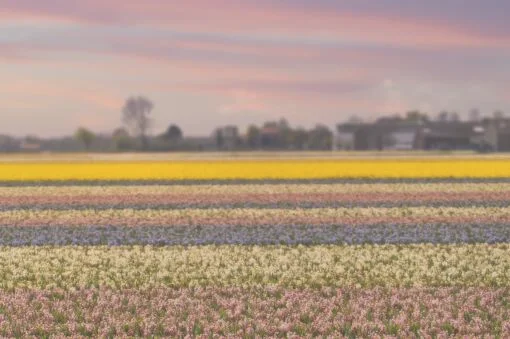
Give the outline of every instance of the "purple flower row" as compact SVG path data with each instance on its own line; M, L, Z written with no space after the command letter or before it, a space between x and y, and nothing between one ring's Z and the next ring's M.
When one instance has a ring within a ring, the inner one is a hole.
M350 225L322 225L240 226L232 225L216 226L212 225L194 226L154 226L140 227L100 226L68 227L64 226L18 227L0 227L0 246L59 246L74 245L87 246L108 245L112 246L131 245L154 245L158 246L224 244L249 245L280 244L290 245L303 244L411 244L423 243L444 244L479 243L510 243L510 228L505 224L496 223L464 224L427 224L405 225L383 224L354 226Z

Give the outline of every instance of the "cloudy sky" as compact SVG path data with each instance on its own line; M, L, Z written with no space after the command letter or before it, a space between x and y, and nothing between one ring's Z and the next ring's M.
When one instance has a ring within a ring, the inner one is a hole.
M419 109L435 114L441 110L454 110L466 115L474 107L486 115L500 109L510 114L510 4L507 0L264 0L92 0L80 1L58 0L1 0L0 9L0 134L53 136L70 134L78 125L105 132L120 126L120 111L124 100L131 95L144 94L154 101L155 134L171 123L178 123L188 135L208 135L216 125L234 123L242 127L251 122L257 123L284 116L293 124L308 127L319 121L330 125L354 115L370 119L382 114Z

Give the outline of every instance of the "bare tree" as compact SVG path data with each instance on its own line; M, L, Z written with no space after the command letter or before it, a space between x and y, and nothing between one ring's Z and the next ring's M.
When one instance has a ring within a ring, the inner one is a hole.
M133 134L139 137L141 142L141 146L144 151L147 147L147 134L151 124L150 115L154 107L153 103L148 99L142 96L132 97L127 99L122 110L122 122L131 130Z

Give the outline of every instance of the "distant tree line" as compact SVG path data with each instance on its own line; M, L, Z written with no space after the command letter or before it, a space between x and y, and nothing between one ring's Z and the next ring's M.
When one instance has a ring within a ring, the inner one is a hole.
M461 121L460 113L453 111L440 111L436 116L417 110L412 110L403 115L398 113L391 115L379 117L376 122L406 121L411 122L457 122ZM478 109L473 109L469 112L468 121L474 122L478 122L490 119L504 119L505 116L504 112L497 110L493 112L492 116L483 116ZM352 116L346 121L349 123L362 123L364 120L356 116Z
M111 137L112 145L111 149L115 151L152 151L207 150L324 150L331 149L333 141L333 131L325 125L319 124L310 130L300 127L293 128L285 118L275 121L268 121L259 126L251 124L244 133L240 132L237 126L224 126L216 128L209 138L204 138L199 142L184 137L182 129L177 124L171 124L162 135L151 137L148 133L153 124L150 116L155 104L144 96L128 97L121 111L121 120L124 126L115 130ZM90 130L80 127L75 134L75 139L79 141L85 151L90 151L94 144L95 136Z
M326 150L331 149L333 140L333 131L325 125L319 124L311 129L306 129L302 127L291 127L287 120L283 118L278 121L271 121L265 122L262 126L250 125L246 132L243 146L249 149L256 149L269 150L273 149L288 150Z
M151 115L155 107L154 103L149 99L143 96L130 96L120 109L122 126L117 128L110 134L102 134L96 133L85 127L79 127L71 137L42 139L35 136L28 136L24 138L16 138L5 135L0 135L0 152L14 152L21 151L34 152L38 151L73 152L77 151L98 152L123 152L144 151L157 152L180 151L225 151L274 150L331 150L334 142L334 131L324 124L317 124L314 128L294 127L284 118L273 121L267 121L261 125L251 124L243 132L236 126L221 126L214 129L211 135L202 137L186 137L180 127L174 123L170 124L162 134L152 136L150 132L154 124ZM383 122L408 121L413 122L428 122L432 121L449 122L460 121L460 115L455 112L443 111L433 117L426 113L416 110L408 112L404 115L397 114L381 117L376 121ZM476 108L469 113L469 120L481 122L484 118ZM352 124L364 123L362 119L356 116L352 116L345 121ZM492 119L504 119L504 114L500 110L493 113Z
M121 111L121 120L124 126L115 129L111 136L111 145L109 150L114 151L168 151L179 148L179 144L183 138L183 133L180 127L174 124L170 125L165 132L160 135L152 138L149 133L153 123L150 115L154 108L153 102L147 98L142 96L134 96L127 99ZM79 127L74 136L77 141L79 141L85 151L91 150L97 136L91 131L83 127Z

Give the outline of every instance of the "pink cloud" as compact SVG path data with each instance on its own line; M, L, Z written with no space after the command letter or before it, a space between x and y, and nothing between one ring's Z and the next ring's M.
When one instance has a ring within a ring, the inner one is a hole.
M67 45L58 41L47 45L36 41L33 45L26 43L18 46L20 53L37 57L41 61L40 51L49 58L47 62L57 68L88 70L93 74L111 74L118 77L138 78L142 75L146 80L129 86L139 86L143 89L170 93L178 91L200 95L215 95L225 98L226 105L244 107L252 106L251 110L261 110L246 99L241 106L232 93L254 93L263 103L293 100L302 104L324 106L337 105L354 93L369 91L388 77L410 75L416 79L460 83L472 79L488 79L493 83L506 77L499 69L498 75L484 67L477 67L476 62L469 64L469 54L461 63L445 54L437 56L406 50L364 49L319 47L305 44L279 44L267 42L253 43L234 41L187 39L170 39L138 37L130 38L105 36L103 40L95 40L90 44L90 36L77 34L66 37L80 44ZM91 52L100 56L97 62L90 64L85 56L81 60L71 56L65 57L66 51L86 55ZM104 102L101 107L115 108L115 101ZM181 50L182 55L171 55L173 49ZM52 55L63 56L63 61L52 59ZM216 56L225 54L229 57L225 61ZM388 103L382 102L377 107L386 107ZM186 57L186 52L200 57ZM9 49L16 54L16 50L12 44ZM89 103L95 104L93 97Z
M16 45L14 44L0 44L0 62L3 62L2 61L11 63L12 62L22 62L31 61L34 59L29 57Z
M96 116L81 118L89 112L112 112L115 120L123 100L134 90L154 96L171 119L175 101L190 125L197 122L190 112L209 116L212 124L218 119L240 121L242 117L288 115L290 119L311 123L327 116L332 120L358 113L394 113L417 107L423 103L458 105L476 100L466 88L475 83L486 92L476 92L488 105L508 103L506 56L510 50L509 37L504 34L492 34L458 22L410 15L397 18L394 11L362 11L332 10L320 5L320 0L303 8L284 1L268 1L190 0L185 2L149 0L144 1L96 0L73 2L66 0L3 0L0 18L13 32L19 26L27 31L0 39L0 63L26 70L20 78L14 71L9 71L0 90L19 101L8 103L11 107L57 115L56 111L76 108L73 123L104 125ZM383 92L380 87L385 79L393 79L401 85L402 95Z
M268 110L268 106L267 106L256 92L243 90L232 90L228 93L231 98L228 103L223 105L219 108L219 112L226 115L230 115L245 112L263 112Z
M282 3L253 2L224 0L192 0L178 3L161 0L149 0L141 2L129 2L121 0L93 0L78 2L72 2L60 0L39 1L31 0L8 0L3 5L7 15L27 15L58 19L73 20L84 23L119 24L137 24L165 26L188 31L203 32L219 32L231 34L273 34L315 37L319 36L341 40L402 46L419 46L433 48L504 46L510 46L510 37L504 36L488 35L460 25L435 22L415 17L396 17L381 13L377 14L359 12L334 11L318 6L305 8Z
M307 77L318 78L325 74L338 77L338 68L342 69L341 78L346 81L348 77L353 81L368 78L376 79L385 78L388 72L440 79L451 79L467 81L485 79L497 80L502 77L502 70L492 67L480 67L480 63L494 64L494 59L500 55L499 51L470 50L446 51L440 52L406 48L368 48L325 46L302 43L289 43L281 44L265 41L251 42L247 41L211 40L200 38L172 38L137 36L130 37L106 35L99 37L82 32L67 33L60 39L49 41L19 42L4 46L0 44L0 49L7 51L2 58L8 58L12 62L32 58L40 60L45 58L50 61L56 56L63 57L68 53L107 55L113 58L127 58L148 65L157 64L186 70L190 76L202 76L206 71L211 79L238 78L247 75L252 79L292 81L298 73L299 78ZM77 62L73 58L68 57L66 63Z
M96 90L79 86L75 87L71 87L67 84L52 83L48 81L34 80L14 80L0 84L0 91L13 96L26 95L36 96L40 98L44 97L53 99L72 100L83 103L87 103L96 108L100 108L110 110L119 110L123 102L123 98L117 95L110 93L106 93L100 90Z

